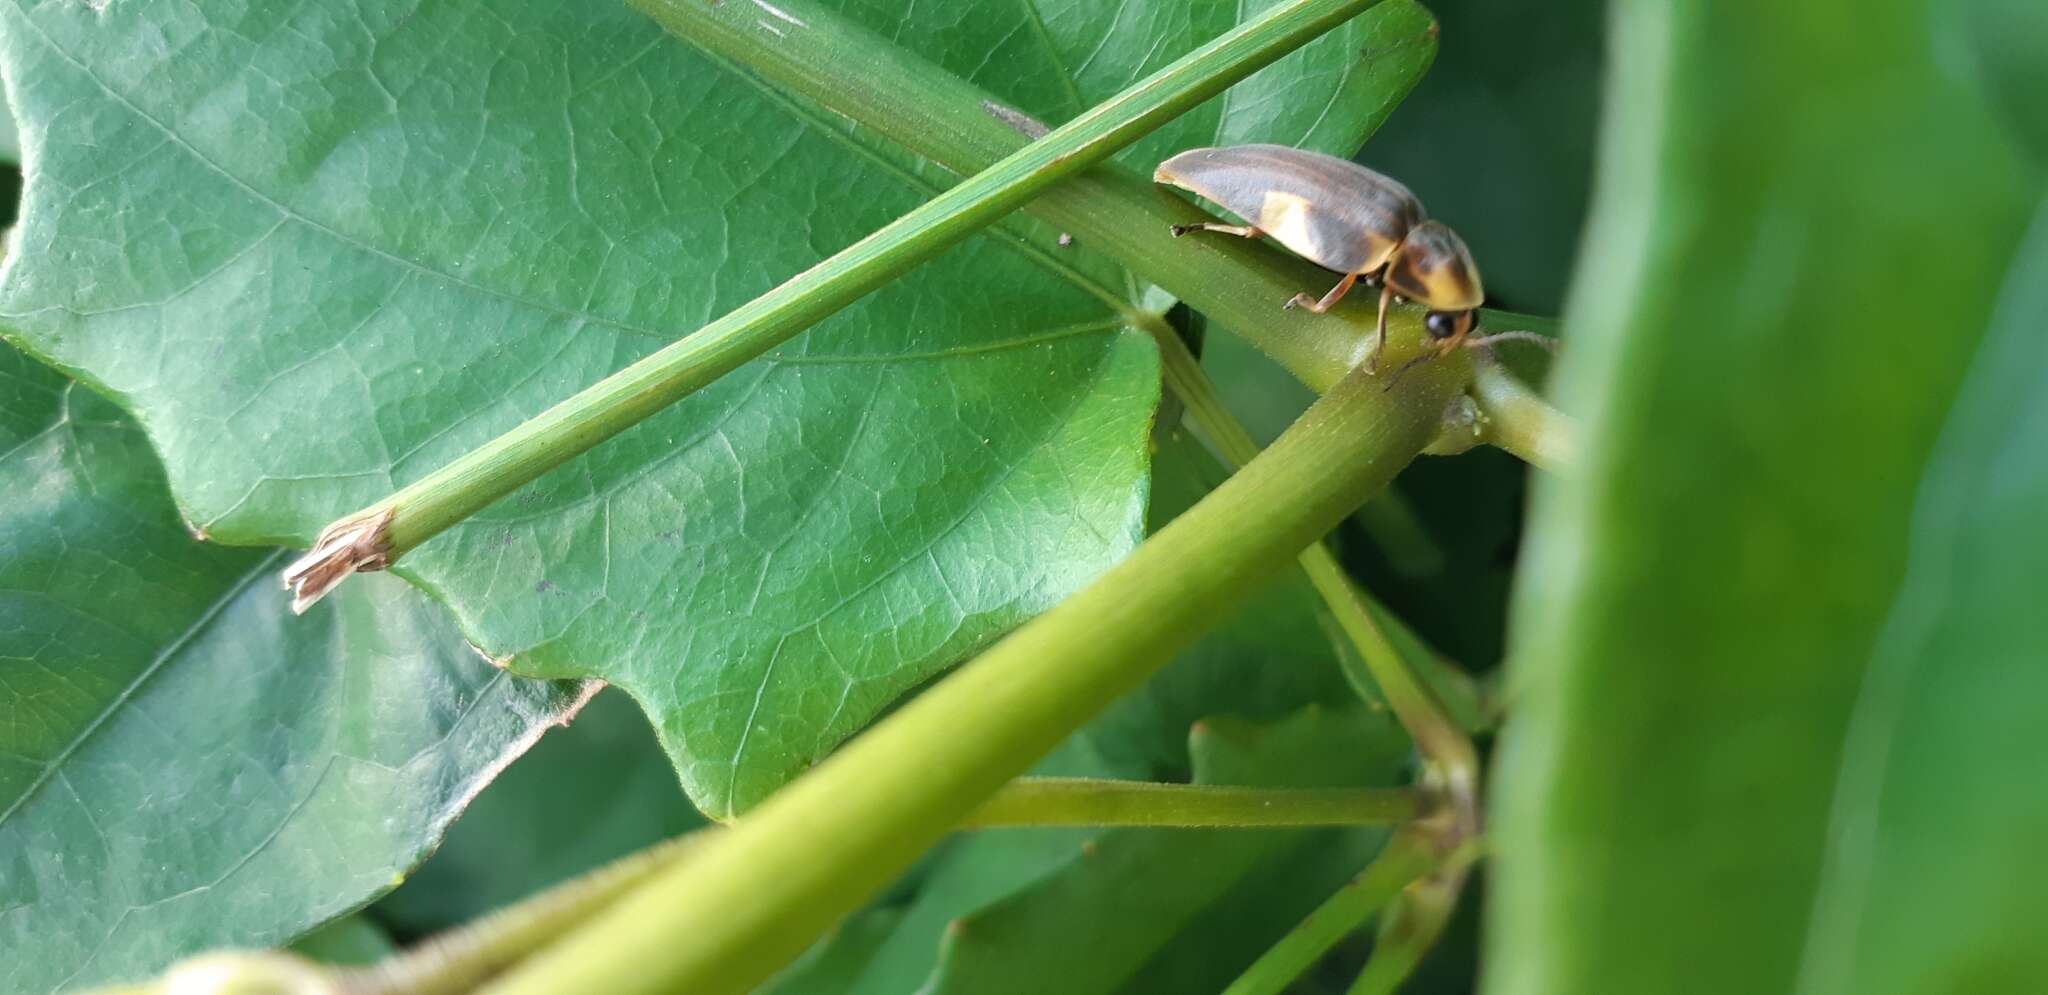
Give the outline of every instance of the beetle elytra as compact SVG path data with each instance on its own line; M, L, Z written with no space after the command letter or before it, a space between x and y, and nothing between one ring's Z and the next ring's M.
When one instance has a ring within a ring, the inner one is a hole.
M1464 342L1476 325L1475 310L1485 298L1477 267L1462 240L1449 227L1427 219L1419 200L1401 183L1348 160L1278 145L1253 145L1192 149L1165 160L1155 169L1155 181L1189 190L1249 222L1244 225L1205 223L1173 226L1176 237L1198 229L1250 237L1266 235L1306 260L1344 275L1320 300L1302 292L1284 303L1322 313L1337 303L1361 277L1382 284L1375 338L1365 366L1372 371L1385 342L1387 309L1396 294L1429 307L1424 327L1444 355Z

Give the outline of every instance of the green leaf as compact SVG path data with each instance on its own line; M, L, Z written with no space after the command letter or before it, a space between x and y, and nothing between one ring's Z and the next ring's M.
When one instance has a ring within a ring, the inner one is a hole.
M2014 136L2030 152L2038 168L2048 169L2048 60L2041 57L2048 48L2048 8L2031 0L1967 0L1957 5L1964 23L1963 31L1988 101Z
M538 3L427 7L327 0L318 4L9 5L1 54L39 158L0 303L13 337L135 410L166 462L179 506L210 535L228 542L306 541L331 517L364 505L856 239L919 202L931 186L835 119L723 70L626 9ZM1158 389L1151 347L1116 321L1135 289L1104 265L997 235L977 238L728 379L567 466L406 558L401 571L450 605L468 638L519 674L606 677L648 709L694 801L721 816L741 810L811 764L904 692L1076 587L1136 543L1143 504L1145 429ZM1221 29L1225 14L1159 2L1059 10L1033 35L1023 6L950 24L940 48L1003 92L1047 85L1047 58L1069 60L1087 93L1106 92ZM1337 142L1377 121L1345 34L1210 112L1201 134ZM889 28L942 24L906 0L859 9Z
M1996 313L1940 434L1915 500L1905 569L1856 698L1834 787L1828 853L1802 960L1802 990L1813 993L2019 991L2035 988L2048 973L2048 926L2038 914L2046 877L2036 871L2040 840L2048 837L2048 789L2042 786L2033 746L2048 715L2048 669L2041 665L2048 637L2036 596L2048 563L2048 339L2041 335L2040 317L2048 314L2048 202L2042 203L2007 278Z
M19 164L21 158L18 131L14 118L6 98L6 87L4 79L0 79L0 162Z
M378 918L412 937L453 927L645 847L705 824L677 787L672 770L643 717L624 695L606 690L591 700L570 726L544 737L523 760L500 775L471 803L431 858L373 909Z
M1114 5L1066 0L1031 0L975 6L971 16L913 16L914 6L897 2L829 0L826 5L959 76L980 84L1046 123L1062 123L1278 1L1264 0L1233 4L1191 4L1175 0L1132 0ZM1117 156L1148 174L1156 163L1178 151L1198 145L1277 141L1348 157L1390 114L1435 56L1435 34L1429 14L1408 0L1391 0L1332 31L1199 108L1158 129Z
M282 552L227 549L193 542L167 500L162 476L141 434L109 404L6 347L0 349L0 563L0 775L0 949L35 953L0 958L0 992L42 992L143 975L207 946L279 944L387 889L427 852L471 796L547 727L574 711L574 688L511 678L480 661L427 599L386 578L361 585L330 614L292 621L273 577Z
M2016 841L2040 824L2040 778L2010 730L2040 727L2038 611L2019 607L2047 544L2036 464L2044 446L2036 407L2041 367L2014 357L2014 329L1987 334L1995 300L2037 199L2017 148L1952 60L1954 25L1912 0L1858 5L1715 4L1668 0L1620 7L1600 190L1570 309L1557 393L1587 421L1578 470L1541 483L1515 605L1510 716L1495 769L1497 854L1486 970L1491 992L1959 991L2035 986L2045 945L2038 915L2013 913L2043 885ZM2038 260L2006 296L2039 331Z

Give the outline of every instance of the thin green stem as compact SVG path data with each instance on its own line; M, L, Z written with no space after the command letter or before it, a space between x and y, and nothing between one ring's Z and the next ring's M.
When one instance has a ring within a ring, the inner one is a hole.
M1333 606L1348 602L1345 608L1333 611L1338 624L1357 648L1366 673L1352 676L1354 684L1368 682L1376 686L1429 765L1427 771L1447 795L1457 813L1458 826L1469 835L1480 829L1478 789L1479 761L1471 739L1408 658L1428 653L1411 634L1403 640L1411 649L1405 655L1388 631L1397 621L1356 587L1332 557L1313 561L1304 557L1303 568ZM1464 711L1476 720L1479 710L1475 695ZM1470 690L1474 685L1467 679L1443 685Z
M1009 783L960 825L964 829L1034 826L1239 827L1381 825L1398 823L1422 814L1421 795L1407 789L1284 789L1155 783L1082 778L1022 778Z
M878 890L1010 780L1228 614L1228 609L1377 491L1417 454L1467 375L1455 362L1422 366L1388 389L1363 373L1340 382L1267 450L1090 585L1016 631L858 737L703 846L696 858L670 866L489 988L496 995L539 995L565 991L734 993L749 990Z
M1386 494L1362 507L1358 516L1366 532L1386 557L1391 568L1403 578L1423 578L1441 573L1445 565L1445 554L1426 529L1410 503L1392 489Z
M1257 959L1222 995L1277 995L1342 938L1358 928L1409 884L1438 865L1443 856L1430 832L1411 828L1396 833L1377 857L1350 883L1333 895Z
M1461 864L1456 866L1447 865L1407 885L1382 916L1370 958L1346 995L1394 995L1439 938L1455 908L1466 874L1466 866Z
M1474 359L1474 381L1470 391L1483 416L1482 433L1484 440L1540 468L1553 471L1572 463L1575 451L1573 445L1576 430L1571 418L1547 403L1495 358L1482 355Z
M871 235L697 331L606 378L381 501L331 525L310 555L285 572L300 610L356 569L378 569L513 490L721 377L1019 207L1060 179L1082 170L1370 6L1377 0L1285 0L981 171ZM848 39L794 17L776 32L778 44L801 45L807 38L833 48ZM842 61L855 54L836 47Z

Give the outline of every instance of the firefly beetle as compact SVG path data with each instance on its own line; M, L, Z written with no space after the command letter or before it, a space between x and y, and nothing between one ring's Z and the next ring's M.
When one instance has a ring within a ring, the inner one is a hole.
M1249 238L1264 234L1310 262L1345 275L1320 300L1302 292L1284 304L1323 313L1338 302L1361 277L1381 284L1376 336L1365 367L1373 371L1384 344L1388 304L1396 294L1430 308L1423 325L1443 355L1460 346L1477 325L1475 310L1485 298L1478 271L1465 244L1449 227L1427 219L1419 201L1404 185L1375 171L1340 158L1278 145L1257 144L1187 150L1164 161L1155 170L1154 181L1192 191L1251 223L1242 226L1210 222L1172 227L1176 237L1198 230L1217 231Z

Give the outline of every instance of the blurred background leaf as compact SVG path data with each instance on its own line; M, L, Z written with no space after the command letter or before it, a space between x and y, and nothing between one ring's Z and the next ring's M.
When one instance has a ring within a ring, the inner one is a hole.
M1995 981L2048 948L2037 915L1990 929L2009 892L1982 887L2027 872L1974 827L1981 819L2036 810L2000 793L2038 791L2033 763L1989 748L2013 719L1973 731L1963 690L1927 696L1887 762L1888 716L1887 681L1980 681L2002 669L2014 644L2042 645L2026 617L1955 634L1977 611L1922 598L1914 573L1923 544L1936 572L1953 555L1942 523L1993 449L2041 451L2037 420L1977 425L1965 373L1992 361L1991 314L2039 195L2011 135L1985 100L1946 3L1735 4L1664 0L1621 7L1608 90L1600 195L1572 295L1555 396L1584 419L1583 464L1539 487L1530 548L1518 568L1509 715L1493 780L1495 853L1485 968L1490 992L2004 991ZM1904 898L1914 870L1867 863L1870 845L1906 854L1927 825L1846 786L1891 783L1949 801L1951 887ZM2000 518L2003 549L1974 586L2040 561L2048 518ZM1999 765L1947 784L1929 774L1943 754ZM2003 469L1994 510L2034 480L2024 464ZM1950 461L1936 444L1982 432ZM1859 920L1881 894L1899 903Z
M1856 695L1833 793L1828 852L1801 961L1801 992L2015 992L2035 989L2048 974L2048 923L2039 915L2046 876L2033 870L2048 829L2048 792L2035 759L2048 710L2048 617L2038 607L2048 564L2048 343L2041 320L2048 312L2048 201L2035 210L2029 236L2010 268L1991 324L1946 421L1915 500L1905 570Z

